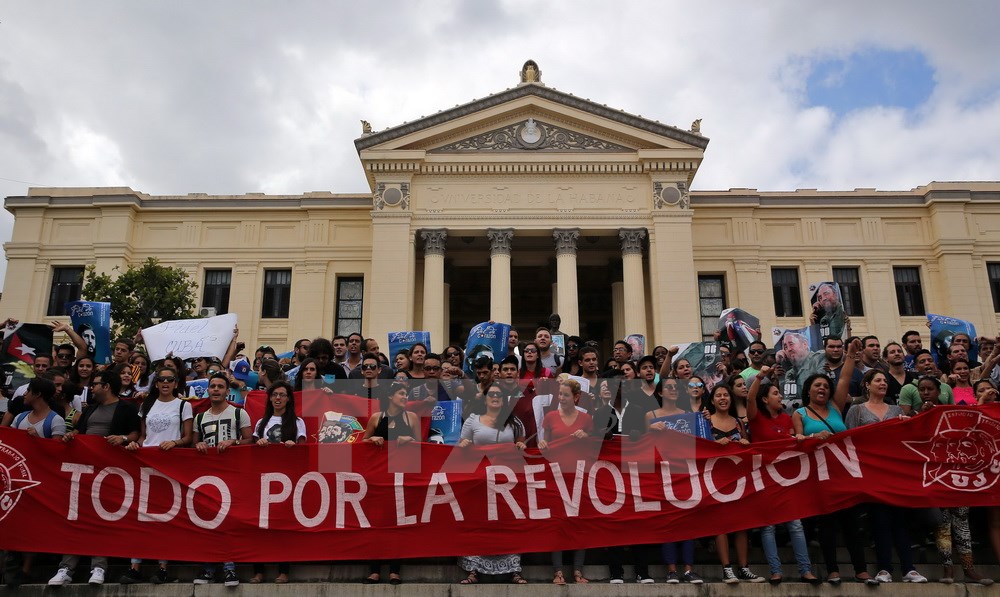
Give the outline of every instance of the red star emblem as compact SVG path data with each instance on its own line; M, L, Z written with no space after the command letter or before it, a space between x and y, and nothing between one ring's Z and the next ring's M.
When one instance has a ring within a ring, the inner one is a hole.
M926 459L923 469L923 488L937 483L956 491L978 492L992 487L1000 477L1000 423L981 412L973 409L949 409L941 416L934 434L928 441L903 441L906 447Z

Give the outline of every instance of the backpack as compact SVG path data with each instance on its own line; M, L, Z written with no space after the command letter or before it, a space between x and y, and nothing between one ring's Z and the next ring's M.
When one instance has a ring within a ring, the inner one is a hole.
M52 438L52 424L57 416L55 412L50 410L50 412L43 421L43 437L48 438ZM19 414L14 420L13 427L18 427L27 417L31 411L26 411Z
M195 417L194 428L197 431L199 438L203 438L202 425L204 416L207 411L203 411ZM240 430L239 426L243 409L239 406L233 405L235 408L235 414L233 418L235 424L234 428L236 433L239 434Z

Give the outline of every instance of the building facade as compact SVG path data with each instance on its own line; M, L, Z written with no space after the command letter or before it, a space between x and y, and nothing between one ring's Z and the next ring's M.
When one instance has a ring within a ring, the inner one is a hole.
M926 333L924 314L939 313L971 320L982 333L995 333L1000 309L1000 182L931 183L908 191L780 192L690 190L709 140L700 134L698 121L685 130L638 117L544 86L535 63L528 61L515 88L379 132L366 131L355 143L371 192L358 194L152 196L127 188L30 188L26 196L6 197L5 206L16 218L12 239L4 246L9 263L0 306L4 315L27 321L48 321L79 291L78 275L89 263L104 272L152 257L185 270L199 285L199 305L238 314L242 337L250 344L290 345L297 338L357 331L382 340L388 331L430 330L434 348L462 341L470 326L485 320L505 321L530 332L556 311L562 318L561 330L605 343L633 333L646 334L648 345L695 341L711 333L721 308L738 306L758 316L765 330L772 326L799 327L810 312L808 284L831 279L841 283L854 331L898 338L908 328Z

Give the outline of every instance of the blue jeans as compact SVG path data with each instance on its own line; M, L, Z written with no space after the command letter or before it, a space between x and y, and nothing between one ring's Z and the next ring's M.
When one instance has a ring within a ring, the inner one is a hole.
M793 553L801 576L812 572L807 543L805 537L801 520L796 519L785 523L790 536ZM778 556L775 538L775 526L771 525L761 528L761 541L765 556L768 562L771 574L782 574L782 564Z

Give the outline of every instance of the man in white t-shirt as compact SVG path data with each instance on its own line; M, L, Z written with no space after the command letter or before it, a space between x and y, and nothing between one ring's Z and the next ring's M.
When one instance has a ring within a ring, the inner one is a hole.
M547 367L555 374L557 368L562 365L562 359L552 348L552 338L550 330L544 327L539 327L536 332L535 343L539 349L539 354L543 367Z
M250 443L252 432L250 419L246 411L227 402L229 394L229 383L227 377L220 372L209 377L207 395L211 404L210 409L194 417L194 440L196 450L202 454L207 453L209 448L216 448L220 454L230 447ZM240 585L235 570L235 563L230 561L223 564L225 586L234 587ZM203 573L194 579L194 584L209 584L215 580L215 565L205 563Z

